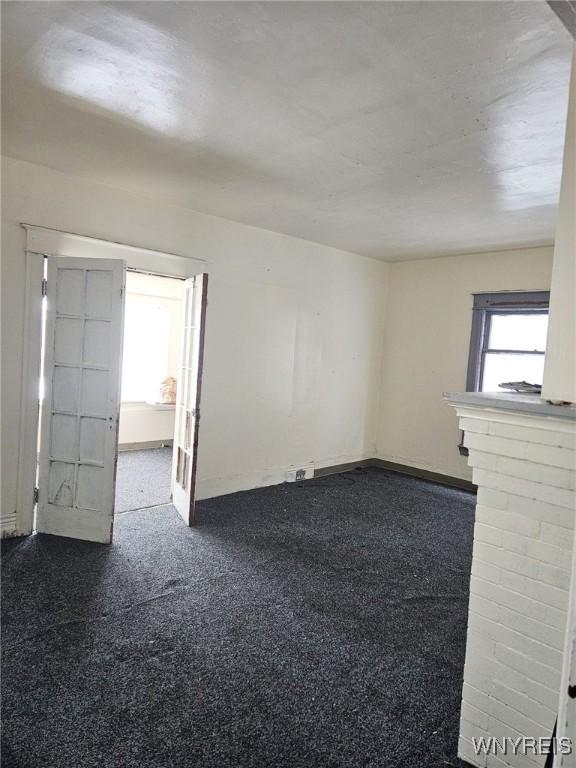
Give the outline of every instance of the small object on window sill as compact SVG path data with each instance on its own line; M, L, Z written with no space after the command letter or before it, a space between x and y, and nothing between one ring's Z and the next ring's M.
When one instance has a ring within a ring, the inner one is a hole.
M515 382L500 383L498 386L501 388L515 391L521 393L527 393L540 394L542 390L542 386L539 384L535 384L529 383L525 381Z
M160 393L160 404L169 405L175 405L176 401L176 378L169 376L161 382Z

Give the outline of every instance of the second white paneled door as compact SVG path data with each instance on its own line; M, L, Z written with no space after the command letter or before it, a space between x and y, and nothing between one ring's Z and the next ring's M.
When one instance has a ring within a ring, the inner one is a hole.
M45 391L42 409L36 530L41 532L100 542L110 542L112 537L120 396L120 379L122 347L125 262L120 260L48 257L44 368Z
M172 500L174 506L187 524L192 526L194 514L198 440L200 412L200 403L207 297L208 275L204 272L186 281L185 288L184 322L180 367L177 388L174 445L172 468Z

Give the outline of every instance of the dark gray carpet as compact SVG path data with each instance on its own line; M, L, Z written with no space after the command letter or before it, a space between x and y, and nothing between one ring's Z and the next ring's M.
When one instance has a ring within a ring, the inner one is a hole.
M467 493L376 469L230 495L198 504L198 527L188 530L171 507L127 513L116 520L114 545L106 546L41 535L5 542L3 564L3 765L33 768L256 768L426 768L455 765L471 553L474 497Z
M171 499L171 472L172 450L171 446L152 449L119 452L118 457L115 502L115 513L170 503Z

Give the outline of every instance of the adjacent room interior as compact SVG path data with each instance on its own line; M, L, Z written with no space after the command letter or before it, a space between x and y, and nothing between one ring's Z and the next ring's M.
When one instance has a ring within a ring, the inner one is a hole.
M171 499L172 459L175 424L176 392L183 321L184 288L180 279L129 271L126 276L120 415L116 480L115 514L122 512L169 503Z
M574 768L576 764L576 524L576 13L571 2L105 2L2 0L2 766L162 768L439 768Z

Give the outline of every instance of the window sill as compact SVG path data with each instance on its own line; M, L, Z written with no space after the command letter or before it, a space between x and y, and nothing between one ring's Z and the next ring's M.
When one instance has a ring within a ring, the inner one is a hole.
M138 411L149 411L153 410L162 411L170 411L175 410L176 406L173 404L151 403L143 401L121 401L121 409L125 411L137 412Z

